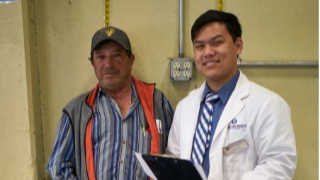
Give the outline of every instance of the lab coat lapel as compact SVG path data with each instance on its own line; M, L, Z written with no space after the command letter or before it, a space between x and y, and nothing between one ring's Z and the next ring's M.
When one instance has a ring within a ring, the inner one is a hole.
M227 103L223 112L222 113L220 118L213 138L213 142L214 142L216 138L222 131L241 111L244 107L244 103L242 102L243 98L247 97L249 93L249 85L246 83L249 83L245 75L240 72L240 75L236 86Z

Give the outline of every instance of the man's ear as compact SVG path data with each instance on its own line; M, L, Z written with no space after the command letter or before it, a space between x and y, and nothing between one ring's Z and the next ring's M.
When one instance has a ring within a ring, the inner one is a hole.
M133 54L131 54L130 58L130 62L133 64L135 60L135 55Z
M133 64L135 60L135 55L133 54L131 54L130 58L129 56L130 66L131 66L130 68L132 71Z
M92 67L94 64L94 60L92 56L92 59L90 60Z
M235 45L236 45L237 53L238 57L241 53L243 48L243 42L241 38L242 37L238 37L236 40Z

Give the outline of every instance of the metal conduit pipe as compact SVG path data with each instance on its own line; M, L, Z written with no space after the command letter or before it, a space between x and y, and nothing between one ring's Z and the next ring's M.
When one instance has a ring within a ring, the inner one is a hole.
M309 62L305 61L299 62L250 62L238 61L238 66L241 67L318 67L318 62L314 61L315 62Z
M184 26L183 21L184 20L183 17L183 10L184 4L183 2L185 1L181 0L179 2L179 57L184 57L184 48L183 43L184 45L183 38L183 34L184 36L183 31L184 27L182 26Z
M305 61L299 62L256 62L253 61L251 62L244 62L239 56L238 62L239 63L237 63L239 67L318 67L318 62L316 61L309 62ZM184 2L183 0L179 0L179 56L180 58L184 57L184 32L183 34L184 25L183 20L184 22L183 14L184 16ZM220 10L222 10L222 5L223 1L221 0L219 0L219 5L218 3L219 9Z

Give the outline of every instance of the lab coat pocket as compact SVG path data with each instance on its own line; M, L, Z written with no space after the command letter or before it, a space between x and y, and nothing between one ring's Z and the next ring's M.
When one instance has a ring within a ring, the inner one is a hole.
M239 174L243 174L245 171L245 164L248 148L248 142L247 142L245 137L247 130L247 123L246 119L245 114L239 114L238 116L233 119L232 120L228 125L227 136L224 144L223 153L223 159L224 177L228 177L228 179L233 179L236 177L232 177L236 174L239 175ZM242 176L237 176L240 177Z
M227 155L224 152L223 159L223 171L225 179L231 180L236 179L237 179L243 175L246 171L246 157L248 149L249 148L245 148L241 150L239 150L231 154Z

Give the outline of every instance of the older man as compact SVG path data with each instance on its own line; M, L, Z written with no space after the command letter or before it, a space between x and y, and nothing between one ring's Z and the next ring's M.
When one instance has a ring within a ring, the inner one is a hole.
M71 101L63 108L63 112L57 128L57 132L55 138L52 153L47 166L47 170L50 176L54 179L102 180L147 179L146 175L138 164L134 156L134 152L139 152L145 154L155 154L164 153L167 143L167 139L173 115L173 111L169 102L160 90L156 89L154 84L147 84L138 80L131 75L132 66L135 60L127 34L118 28L109 26L101 29L96 32L92 38L91 53L90 60L96 76L99 81L93 90L77 97Z

